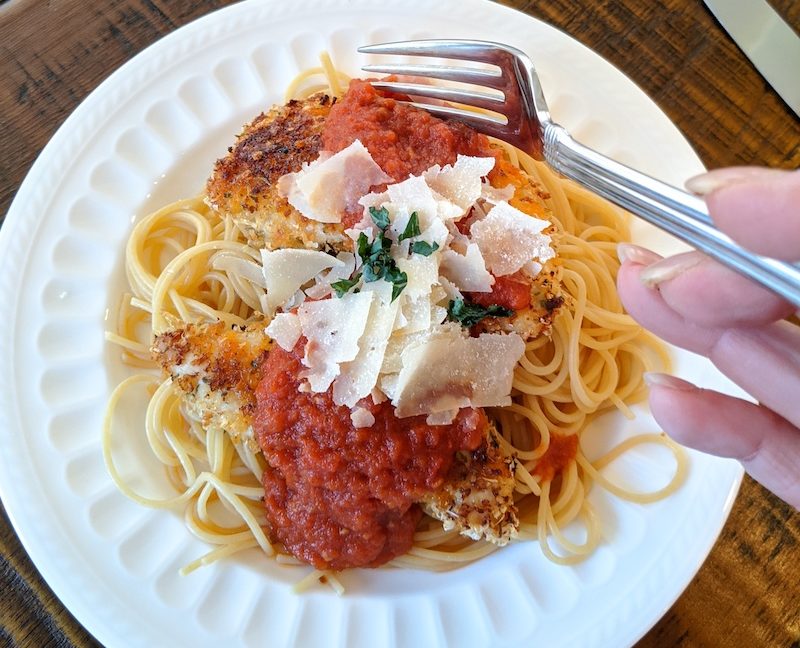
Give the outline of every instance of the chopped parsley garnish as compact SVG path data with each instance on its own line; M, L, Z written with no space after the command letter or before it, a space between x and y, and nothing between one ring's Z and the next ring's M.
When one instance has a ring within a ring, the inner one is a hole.
M412 212L408 222L402 234L398 237L398 242L402 241L406 239L415 237L421 234L417 212Z
M435 241L432 245L425 241L416 241L411 246L411 252L425 256L429 256L440 247Z
M381 231L371 243L364 232L359 235L358 244L358 251L363 263L363 272L365 280L368 282L376 281L384 277L388 267L394 264L394 261L390 254L390 250L392 242Z
M499 305L493 304L487 307L462 299L458 299L449 301L447 311L449 320L461 323L465 327L470 328L482 320L487 317L508 317L514 314L514 311Z
M338 281L331 284L331 286L336 293L337 297L341 297L345 294L359 282L360 278L360 273L358 273L350 279L343 279Z
M375 207L370 207L369 212L374 222L381 230L385 230L390 225L389 217L389 213L387 209L383 207L377 210Z
M401 293L407 285L408 281L407 273L401 271L395 266L388 271L385 279L393 284L392 295L391 301L393 302Z
M357 243L358 253L362 261L363 277L366 282L371 282L383 279L393 284L392 299L393 302L406 286L408 279L406 272L400 271L390 253L392 242L382 230L371 243L364 232L360 233Z

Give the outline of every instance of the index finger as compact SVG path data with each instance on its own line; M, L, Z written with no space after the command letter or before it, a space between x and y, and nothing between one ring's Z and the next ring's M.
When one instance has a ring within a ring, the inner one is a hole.
M789 261L800 261L800 170L791 171L756 167L733 167L713 171L690 179L686 184L689 190L704 196L711 216L718 228L744 247L759 254Z

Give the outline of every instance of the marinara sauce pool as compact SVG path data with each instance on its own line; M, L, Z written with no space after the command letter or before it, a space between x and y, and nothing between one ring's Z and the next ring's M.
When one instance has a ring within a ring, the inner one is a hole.
M489 424L483 410L462 409L451 425L428 426L424 416L397 419L389 402L376 405L368 398L361 404L376 417L373 427L354 428L348 407L334 405L330 393L299 392L303 338L291 353L275 346L265 362L263 376L256 393L255 431L268 465L263 476L267 516L274 535L294 556L321 569L341 569L360 566L377 566L407 552L412 547L414 531L422 513L415 502L442 487L458 451L475 451L481 444Z

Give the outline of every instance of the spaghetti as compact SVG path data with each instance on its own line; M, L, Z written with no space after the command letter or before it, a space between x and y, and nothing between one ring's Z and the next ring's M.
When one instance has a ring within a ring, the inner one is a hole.
M617 243L630 239L625 214L589 192L553 174L547 167L507 144L495 141L510 161L543 186L557 233L565 303L549 335L530 340L514 374L513 405L488 412L498 427L502 449L518 458L514 498L520 517L519 540L538 540L545 556L560 564L574 564L589 555L600 542L599 524L586 496L593 483L626 500L643 503L666 497L680 486L688 466L682 449L663 435L647 434L630 438L593 462L584 455L581 442L597 416L615 408L632 419L629 405L644 399L643 372L663 369L669 360L661 344L624 313L615 289ZM177 387L151 373L138 373L123 381L111 395L103 431L104 456L111 476L124 494L145 506L163 508L184 507L186 526L199 538L217 548L183 568L184 572L254 546L283 563L300 564L266 538L261 477L265 465L258 448L240 437L206 427L186 410ZM149 349L154 335L180 323L221 321L243 327L262 316L265 293L258 250L251 248L233 222L208 206L202 196L170 204L138 222L126 246L125 269L131 292L123 296L115 330L106 337L121 348L123 362L138 369L155 368ZM110 446L116 408L123 396L143 386L150 391L144 427L149 446L178 494L162 501L141 496L128 485L116 467ZM431 518L424 518L417 529L412 550L388 563L394 566L440 570L474 561L498 549L490 543L472 541ZM676 462L675 474L666 486L652 493L631 492L609 481L599 471L618 457L639 444L659 444L671 450ZM294 98L323 88L338 97L347 80L324 55L322 67L305 71L288 88ZM342 586L333 575L315 570L299 584L300 589L323 577L339 591ZM563 529L578 520L586 529L582 543L569 539ZM321 76L327 80L322 88L314 82Z

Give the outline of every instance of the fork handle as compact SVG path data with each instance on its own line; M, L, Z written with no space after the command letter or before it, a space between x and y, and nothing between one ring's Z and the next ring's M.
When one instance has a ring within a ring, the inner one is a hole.
M673 235L725 265L766 287L800 308L800 269L798 265L755 254L734 243L730 238L715 228L703 200L621 164L577 142L561 126L551 123L545 127L543 155L548 164L556 171Z

